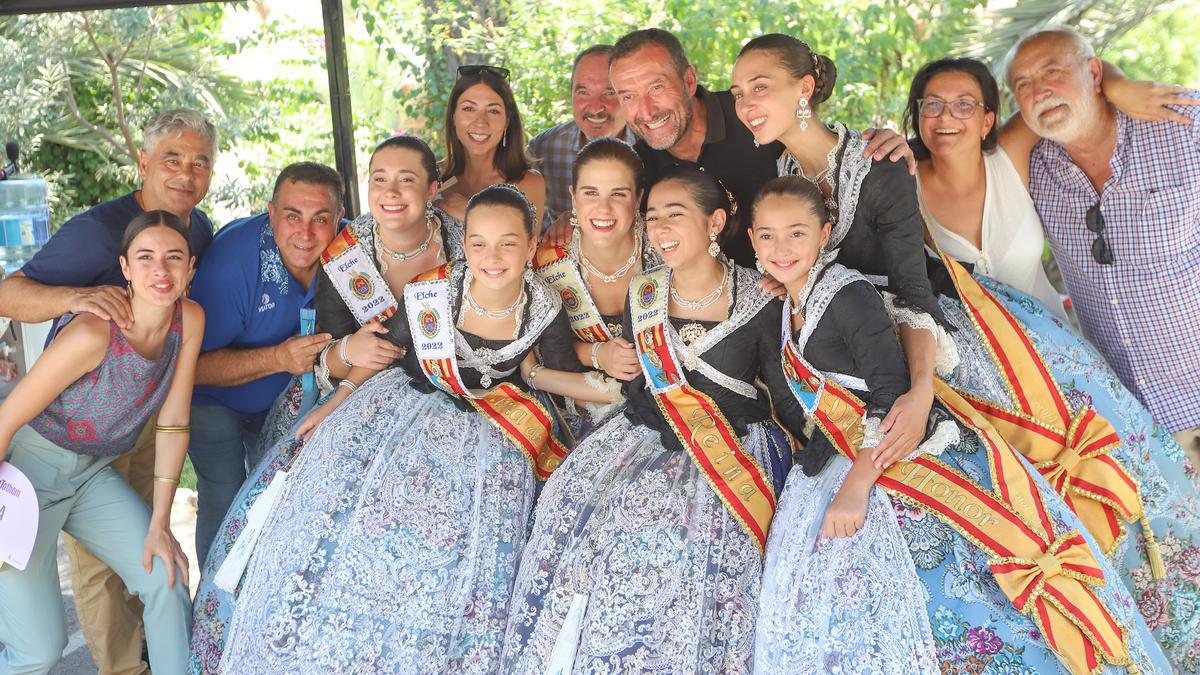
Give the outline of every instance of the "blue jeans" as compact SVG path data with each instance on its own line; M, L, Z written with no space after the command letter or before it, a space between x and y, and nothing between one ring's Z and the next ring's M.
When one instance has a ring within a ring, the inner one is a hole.
M248 470L256 465L262 453L257 440L267 413L244 414L222 406L206 405L192 405L189 455L197 476L198 504L196 531L196 549L199 567L203 568L208 551L226 513L232 504L239 489L246 478Z

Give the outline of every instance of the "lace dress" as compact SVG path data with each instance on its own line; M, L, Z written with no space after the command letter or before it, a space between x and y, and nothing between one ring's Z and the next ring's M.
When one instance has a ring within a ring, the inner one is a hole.
M1165 578L1154 580L1145 551L1146 541L1138 522L1127 525L1129 533L1109 556L1175 668L1185 672L1200 672L1200 567L1200 476L1171 435L1153 421L1145 407L1123 386L1097 351L1035 298L988 277L975 274L975 279L996 297L1019 322L1074 411L1089 404L1113 425L1122 443L1110 452L1138 482L1149 521L1165 563ZM865 142L839 125L840 140L835 152L836 200L835 223L829 247L839 249L838 262L865 275L883 291L893 320L934 330L938 336L938 372L952 387L1007 406L1016 406L985 346L972 324L942 262L923 254L922 230L915 181L900 163L874 162L860 155ZM780 173L795 173L795 161L787 153L780 161Z
M1042 638L1033 618L1019 613L998 586L988 566L987 556L957 531L926 512L891 497L879 487L872 489L865 526L852 537L824 540L819 537L826 508L846 477L851 463L839 454L816 476L793 470L782 493L767 548L755 652L756 673L861 673L934 675L938 673L1040 673L1067 672ZM805 326L792 337L808 362L867 402L868 440L879 441L868 420L881 418L907 386L907 370L881 296L861 276L835 264L822 272L805 305ZM929 434L921 448L991 490L991 478L979 439L936 404ZM1165 672L1165 658L1139 618L1130 594L1118 583L1098 591L1120 622L1138 627L1130 636L1130 652L1143 672ZM1059 531L1081 527L1077 519L1043 481L1041 488ZM805 453L832 446L823 434L816 433ZM1116 574L1105 564L1105 575Z
M577 446L547 483L537 505L534 528L523 555L509 617L502 672L545 673L557 641L576 645L573 672L746 673L752 668L752 646L762 559L758 548L727 509L676 438L640 377L627 385L628 403L624 414L608 420ZM670 337L678 354L687 352L678 332L701 322L707 333L692 344L696 368L685 367L687 382L712 398L734 428L746 450L763 468L776 495L791 464L789 439L773 421L766 394L744 383L754 381L766 359L778 356L765 337L780 320L779 305L759 292L756 273L737 267L733 309L729 319L720 323L671 320ZM559 633L577 593L589 596L577 635ZM632 334L627 305L624 332Z
M216 586L212 580L246 525L249 510L270 484L278 470L290 466L303 445L292 438L292 431L302 408L303 394L300 377L295 377L273 405L266 418L259 440L262 457L240 489L215 538L203 569L193 608L193 622L191 670L195 673L217 673L228 627L233 611L234 597ZM335 338L353 333L359 326L353 314L333 287L325 271L319 268L316 278L316 304L320 330L331 333ZM444 213L434 210L442 225L442 239L451 258L462 257L462 224ZM374 219L367 212L348 225L359 243L375 258ZM391 331L388 337L400 346L408 347L406 333ZM402 315L399 319L393 319L385 324L389 329L403 327ZM323 399L329 391L321 391Z

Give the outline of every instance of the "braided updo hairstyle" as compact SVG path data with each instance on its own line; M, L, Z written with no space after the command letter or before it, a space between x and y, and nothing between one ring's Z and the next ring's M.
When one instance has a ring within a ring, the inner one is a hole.
M827 56L812 51L808 44L791 36L778 33L771 33L754 38L745 45L739 53L739 57L753 51L768 51L776 58L793 79L799 80L805 76L812 76L815 84L812 94L809 98L810 105L815 107L829 98L836 82L837 70L835 64Z

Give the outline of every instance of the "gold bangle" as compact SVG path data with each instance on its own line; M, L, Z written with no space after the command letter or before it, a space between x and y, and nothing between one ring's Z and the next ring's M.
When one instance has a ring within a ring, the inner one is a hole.
M155 432L166 433L190 433L190 425L177 426L161 425L156 424L154 428Z
M155 482L159 482L172 484L178 486L179 484L179 478L173 478L166 476L156 474L152 477Z

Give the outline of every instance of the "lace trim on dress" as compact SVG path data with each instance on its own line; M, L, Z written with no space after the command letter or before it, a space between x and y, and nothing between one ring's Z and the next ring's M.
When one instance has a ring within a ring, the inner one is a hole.
M948 377L960 362L957 346L948 332L929 314L917 308L897 305L896 300L897 295L884 291L883 295L886 309L897 328L902 324L907 325L915 329L922 329L930 331L934 335L936 342L936 354L935 369L938 375Z
M675 352L681 356L682 364L685 368L699 372L712 381L726 389L750 399L757 399L757 391L753 385L727 375L701 358L703 354L757 315L773 299L759 288L758 281L762 277L755 272L735 265L734 270L733 294L734 302L728 318L707 331L705 335L690 345L686 344L675 328L668 322L667 338Z
M938 456L942 454L947 448L958 445L961 440L960 428L956 422L949 420L943 420L936 425L934 432L909 455L904 459L911 460L922 455Z
M863 158L863 152L867 145L858 132L850 130L843 124L835 123L832 129L838 133L839 139L832 156L841 156L840 164L832 169L837 175L836 189L837 211L829 215L835 223L828 244L828 248L836 248L844 238L852 225L856 211L863 181L869 172L874 161L870 158ZM800 175L799 164L795 157L785 151L777 163L778 175Z
M474 369L495 380L512 374L516 368L505 371L499 371L492 369L496 364L516 358L529 350L557 315L561 306L561 296L535 275L530 279L525 279L525 291L529 299L524 321L520 327L520 336L499 349L473 348L459 331L455 331L456 352L462 367ZM462 303L463 283L467 270L466 263L459 262L450 266L448 277L451 287L451 297Z

